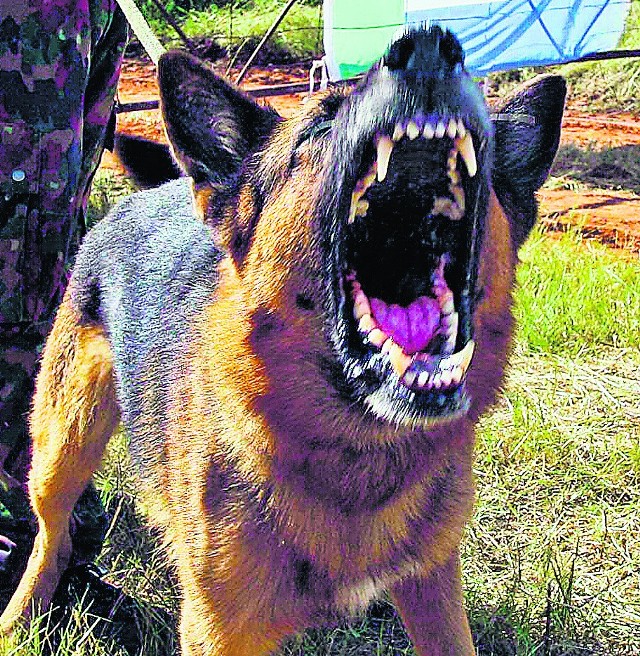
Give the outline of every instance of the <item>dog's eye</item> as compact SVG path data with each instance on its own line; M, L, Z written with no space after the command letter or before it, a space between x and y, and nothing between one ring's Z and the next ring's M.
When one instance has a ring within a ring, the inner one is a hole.
M329 132L333 125L333 120L325 120L313 124L301 132L296 143L296 148L298 148L304 143L313 138L323 136Z

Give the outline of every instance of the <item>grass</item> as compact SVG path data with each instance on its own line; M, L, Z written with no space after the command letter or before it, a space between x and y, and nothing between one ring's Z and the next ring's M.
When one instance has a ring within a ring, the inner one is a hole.
M253 0L246 2L231 2L221 8L212 3L206 8L181 13L179 22L181 28L188 37L196 41L213 41L227 50L230 58L242 60L248 57L282 10L284 3L278 0ZM264 49L258 63L309 60L322 52L322 21L321 4L301 1L294 5ZM179 45L176 33L155 11L151 10L147 13L153 30L162 40L174 45Z

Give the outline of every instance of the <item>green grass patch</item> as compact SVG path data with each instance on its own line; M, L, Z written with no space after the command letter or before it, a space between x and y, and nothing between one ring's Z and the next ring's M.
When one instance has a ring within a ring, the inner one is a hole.
M576 356L583 354L598 354L604 345L619 348L640 348L640 264L624 260L603 246L591 241L583 243L578 232L572 231L551 240L539 230L535 231L521 251L521 262L517 277L519 286L515 311L518 324L518 342L523 353L543 353Z
M195 40L214 40L228 51L230 58L241 60L248 57L280 13L285 3L278 0L253 0L248 2L230 2L223 6L212 4L206 7L186 11L176 8L174 12L182 29L187 36ZM290 10L264 49L260 62L277 62L307 60L319 55L322 50L322 21L321 4L310 2L297 2ZM180 45L176 32L150 4L147 14L154 32L163 40L173 45Z
M598 144L591 143L584 146L580 146L573 144L561 145L553 165L552 174L556 180L548 180L547 185L558 184L558 177L563 185L572 181L594 188L614 190L625 190L640 194L640 146L628 144L616 147L602 146Z

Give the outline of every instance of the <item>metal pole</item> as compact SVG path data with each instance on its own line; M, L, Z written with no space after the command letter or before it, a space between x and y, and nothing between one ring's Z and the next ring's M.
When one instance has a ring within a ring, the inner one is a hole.
M289 0L278 17L266 33L263 38L247 61L244 67L235 81L236 85L239 85L246 75L249 68L264 45L276 30L291 8L295 4L296 0Z

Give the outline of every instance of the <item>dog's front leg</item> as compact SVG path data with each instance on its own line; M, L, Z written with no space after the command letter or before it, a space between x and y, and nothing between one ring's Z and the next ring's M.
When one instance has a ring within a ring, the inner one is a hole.
M417 656L474 656L475 652L468 621L464 607L460 574L459 555L457 551L445 565L435 569L425 578L415 577L407 579L396 585L392 591L392 597L416 650Z

